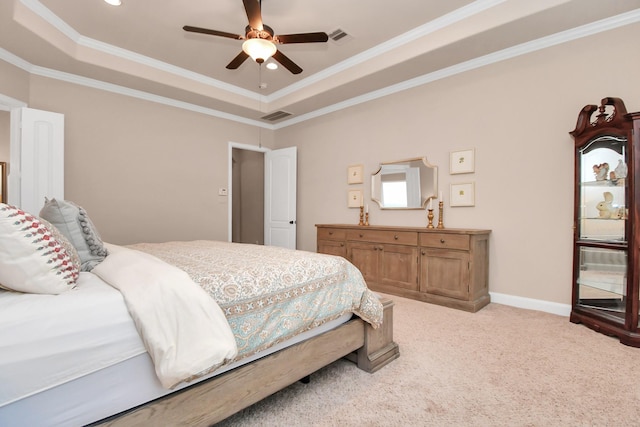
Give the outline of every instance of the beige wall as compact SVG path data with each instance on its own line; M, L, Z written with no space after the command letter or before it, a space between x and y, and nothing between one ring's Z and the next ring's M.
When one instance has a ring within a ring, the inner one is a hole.
M33 77L31 87L30 107L62 113L65 115L65 197L85 207L106 241L118 244L146 241L209 239L228 240L228 196L218 196L218 188L228 186L228 143L257 144L259 133L257 128L150 102L40 77ZM268 147L273 133L262 130L262 143Z
M271 132L261 131L264 146L298 146L298 248L315 251L315 223L358 223L357 211L346 207L346 190L361 187L369 198L369 185L346 185L346 166L362 162L367 176L376 170L378 162L426 155L430 162L439 166L440 186L445 195L445 227L491 229L490 291L566 304L570 303L573 175L573 150L570 135L581 107L609 95L623 98L630 112L640 110L640 85L636 84L640 60L635 54L640 25L635 25L506 61ZM227 240L227 199L216 195L218 187L227 187L228 142L256 145L260 134L256 128L195 113L32 75L28 88L30 107L65 113L65 196L86 207L107 242L120 243L202 238ZM382 211L369 202L372 224L425 226L426 220L424 211ZM476 173L464 175L448 175L449 151L476 148ZM449 183L476 182L476 207L449 208ZM12 96L5 85L0 82L0 92ZM15 73L21 85L23 74Z
M0 60L0 94L25 102L27 101L29 93L30 75L26 72L5 62Z
M425 155L431 163L439 166L439 185L445 196L445 227L491 229L490 272L490 291L500 293L569 304L571 288L573 191L573 142L568 132L574 129L579 110L586 104L598 103L605 95L622 97L629 111L640 111L640 85L636 84L640 62L633 43L640 35L640 24L552 48L462 74L280 130L276 133L278 147L298 145L298 248L315 251L316 240L314 223L358 223L358 209L347 209L347 189L362 187L367 201L371 198L369 185L347 185L346 169L349 164L363 163L366 177L376 171L379 162ZM426 226L425 211L383 211L369 200L371 224ZM449 175L449 151L469 148L476 149L476 173L462 175ZM476 207L449 207L449 184L471 181L476 183ZM629 42L617 44L611 40Z

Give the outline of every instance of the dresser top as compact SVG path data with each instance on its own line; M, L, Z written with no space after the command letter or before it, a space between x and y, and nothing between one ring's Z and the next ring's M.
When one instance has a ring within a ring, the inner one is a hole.
M487 234L491 233L491 230L481 229L468 229L446 228L434 228L430 229L426 227L387 226L381 225L362 226L349 224L316 224L317 228L351 229L362 230L400 231L405 231L427 233L465 234Z

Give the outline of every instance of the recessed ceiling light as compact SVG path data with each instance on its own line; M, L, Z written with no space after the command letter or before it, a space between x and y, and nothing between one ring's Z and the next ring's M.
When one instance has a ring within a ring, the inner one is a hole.
M103 0L107 3L114 6L120 6L121 4L121 0Z
M267 63L266 67L271 70L275 70L279 67L278 66L275 62L271 62Z

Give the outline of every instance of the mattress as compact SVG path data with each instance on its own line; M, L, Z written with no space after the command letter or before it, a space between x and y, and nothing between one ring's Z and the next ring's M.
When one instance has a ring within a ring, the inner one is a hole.
M122 294L91 273L83 272L79 278L77 288L59 295L27 294L0 290L0 408L12 402L43 391L144 353L145 347L125 306Z

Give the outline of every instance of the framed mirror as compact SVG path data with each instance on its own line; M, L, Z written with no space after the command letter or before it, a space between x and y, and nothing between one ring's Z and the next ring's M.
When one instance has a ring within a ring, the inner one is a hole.
M371 187L372 200L378 203L382 209L425 209L428 199L437 198L438 190L437 180L438 176L438 167L428 163L426 157L381 163L378 171L372 174Z
M0 162L0 203L7 203L7 166L6 162Z

